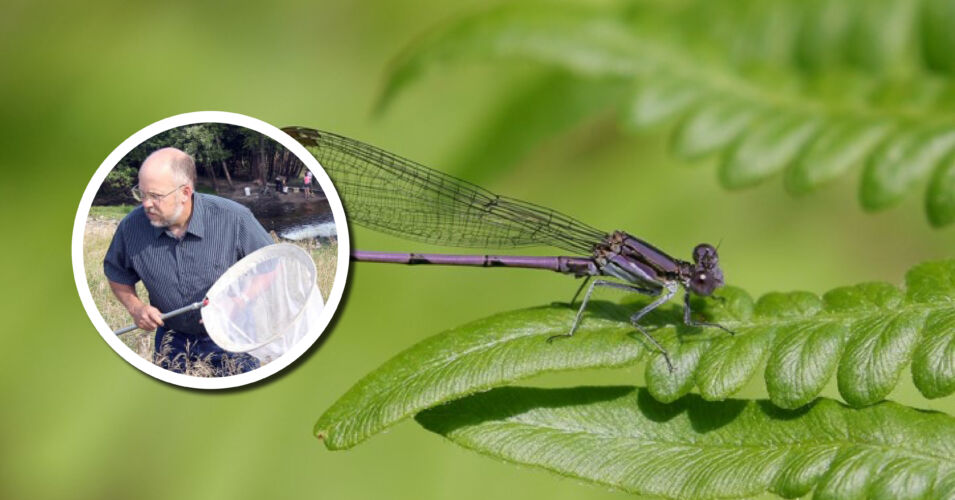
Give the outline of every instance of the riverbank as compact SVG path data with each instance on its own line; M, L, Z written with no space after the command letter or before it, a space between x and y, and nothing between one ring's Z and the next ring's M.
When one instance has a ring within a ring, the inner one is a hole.
M220 190L215 192L212 185L202 179L197 186L199 191L229 199L249 208L265 229L278 235L284 239L296 241L311 239L327 240L337 238L337 230L328 201L320 190L314 193L306 200L303 191L286 193L276 192L273 185L266 188L255 182L236 182L231 188L223 182L219 182ZM92 206L89 215L95 218L121 219L138 205L115 205L113 206ZM249 194L245 195L248 187Z
M197 188L202 192L206 192L234 200L243 204L274 201L296 205L305 205L313 203L327 203L327 199L321 189L313 189L310 197L306 199L302 186L290 186L287 193L276 191L274 183L264 187L258 182L234 181L231 187L225 182L219 181L217 189L203 180ZM245 194L248 187L249 195Z
M334 223L329 203L321 190L313 191L307 200L303 191L293 192L291 187L289 193L277 192L272 184L265 187L256 182L235 182L232 189L220 182L220 190L214 194L237 202L249 208L267 231L274 232L284 239L298 241L312 238L333 239L337 237L337 228ZM199 186L202 191L211 192L211 185L203 183Z

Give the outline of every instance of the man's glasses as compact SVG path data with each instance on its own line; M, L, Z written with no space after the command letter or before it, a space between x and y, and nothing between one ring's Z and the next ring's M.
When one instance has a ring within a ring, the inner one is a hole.
M183 184L164 194L148 193L141 190L138 185L131 189L131 193L136 200L141 202L150 201L157 203L187 184Z

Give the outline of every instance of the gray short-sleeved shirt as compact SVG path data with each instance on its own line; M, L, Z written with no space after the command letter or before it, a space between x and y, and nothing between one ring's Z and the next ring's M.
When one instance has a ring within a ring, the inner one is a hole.
M164 228L157 228L151 225L142 207L137 207L120 222L104 260L104 272L110 281L128 285L142 281L149 295L150 304L162 311L166 312L204 299L208 290L230 266L248 254L262 247L273 243L272 239L247 208L233 201L211 195L195 193L193 197L193 210L184 238L176 239ZM200 311L192 311L166 321L166 327L183 333L205 335L205 328L199 323Z

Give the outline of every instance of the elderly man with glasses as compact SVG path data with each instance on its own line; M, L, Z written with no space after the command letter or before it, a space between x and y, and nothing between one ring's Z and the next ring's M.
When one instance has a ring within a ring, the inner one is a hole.
M120 222L104 260L104 271L114 294L131 315L137 326L147 331L156 330L155 342L156 362L167 369L181 373L200 362L211 367L215 375L229 375L258 368L258 361L250 355L224 351L211 340L201 322L199 311L194 311L163 321L160 317L162 313L202 300L211 286L230 266L246 255L274 242L247 208L231 200L195 192L196 170L194 160L186 153L174 148L163 148L152 153L143 163L139 172L139 184L133 190L133 195L142 203ZM134 285L141 280L149 296L149 305L139 300Z

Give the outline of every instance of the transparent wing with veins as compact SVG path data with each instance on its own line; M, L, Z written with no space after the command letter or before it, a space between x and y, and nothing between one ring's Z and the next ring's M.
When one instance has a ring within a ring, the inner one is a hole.
M506 248L532 246L550 246L588 255L595 244L603 240L607 234L559 212L530 203L497 195L478 186L361 142L331 133L300 127L282 129L304 145L313 154L330 177L341 196L350 220L375 230L404 238L438 245L479 248Z

